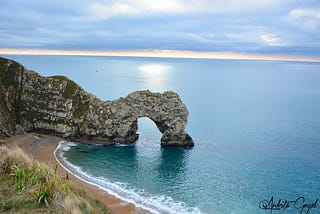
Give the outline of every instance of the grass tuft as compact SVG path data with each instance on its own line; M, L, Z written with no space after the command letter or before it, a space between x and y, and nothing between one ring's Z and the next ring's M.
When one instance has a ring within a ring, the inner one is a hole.
M48 165L34 161L24 152L18 147L8 146L0 146L0 213L110 213L106 207L100 202L89 197L84 191L79 189L68 183L64 177L57 175L57 167L48 166Z

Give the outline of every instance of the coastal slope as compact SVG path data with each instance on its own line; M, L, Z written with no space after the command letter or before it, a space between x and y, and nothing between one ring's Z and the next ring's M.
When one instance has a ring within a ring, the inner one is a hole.
M103 101L84 90L73 81L63 76L58 76L44 77L33 71L30 71L20 64L12 60L0 58L0 138L11 136L16 133L33 132L51 134L71 140L108 144L117 142L124 143L131 143L136 141L138 137L137 131L138 127L137 119L141 117L147 117L153 120L162 134L161 145L166 146L194 146L192 138L185 131L188 115L188 110L181 100L178 94L169 91L162 93L153 93L149 91L137 91L130 94L126 97L111 101Z
M103 213L108 214L113 213L104 205L105 201L99 201L100 197L95 197L89 190L87 194L85 186L77 185L76 180L66 179L65 174L57 165L48 164L34 159L13 142L3 142L0 145L0 193L1 197L0 204L0 213L76 213ZM28 139L32 139L31 135L24 137L22 144L30 149L33 148L32 141L28 143ZM21 141L17 137L14 141ZM54 156L51 151L50 155ZM10 141L14 139L6 139ZM84 187L84 189L80 188L78 187Z

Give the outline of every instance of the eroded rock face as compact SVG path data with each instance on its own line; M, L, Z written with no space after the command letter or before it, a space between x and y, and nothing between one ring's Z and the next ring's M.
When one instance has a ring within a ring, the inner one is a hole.
M188 115L187 109L177 94L173 92L155 93L148 91L139 91L131 93L127 97L118 99L113 101L102 101L84 90L74 82L62 76L43 77L35 72L28 70L21 65L11 60L0 58L0 111L1 115L0 120L0 136L4 137L14 134L16 125L19 124L27 131L31 131L43 133L51 133L66 138L79 141L86 141L102 143L116 142L127 143L131 143L137 140L138 136L136 132L138 128L137 119L141 117L147 117L153 120L163 135L161 139L161 145L168 146L193 146L193 140L185 131Z

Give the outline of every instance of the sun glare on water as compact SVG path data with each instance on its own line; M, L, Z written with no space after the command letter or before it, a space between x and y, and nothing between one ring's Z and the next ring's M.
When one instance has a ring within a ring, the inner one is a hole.
M158 91L160 92L165 90L167 77L171 68L171 67L165 64L145 64L138 67L139 72L140 70L141 76L146 82L146 88L151 90L154 91Z
M162 64L146 64L138 67L139 70L143 72L144 72L150 76L148 77L158 77L162 75L167 72L170 68L170 66Z

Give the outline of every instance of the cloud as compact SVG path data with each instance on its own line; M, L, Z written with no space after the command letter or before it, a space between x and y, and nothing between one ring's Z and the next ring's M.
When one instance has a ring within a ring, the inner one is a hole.
M265 34L261 35L261 39L267 44L271 46L284 46L286 45L278 35L274 34L266 33L268 34Z
M266 0L260 1L244 0L240 1L236 0L196 0L198 1L190 0L160 0L162 1L154 0L124 0L120 1L97 1L92 3L89 7L92 13L91 15L101 19L107 19L116 16L141 16L163 14L170 15L211 14L211 15L215 14L219 15L228 13L231 14L257 13L262 10L267 10L271 8L276 8L280 4L278 0Z
M168 49L208 51L235 51L257 53L307 53L320 55L320 20L319 16L320 6L319 0L287 0L261 0L257 1L247 0L144 0L54 0L50 1L28 0L0 0L0 48L23 48L68 49L115 50Z
M299 24L306 28L313 29L319 30L315 28L318 28L320 25L320 7L318 8L298 8L291 10L287 17L293 23Z
M162 0L161 2L156 0L129 0L131 1L99 2L94 2L89 6L93 16L97 16L97 18L105 19L116 16L131 16L143 15L166 14L183 14L191 12L192 8L186 5L183 1L175 0Z
M93 14L94 15L98 18L102 19L106 19L115 16L125 14L133 15L135 12L135 11L131 9L133 8L129 9L129 5L125 4L116 3L112 5L106 5L97 3L93 3L90 7L91 10Z
M188 33L188 36L192 39L199 42L206 43L213 43L218 42L216 41L220 39L216 39L216 35L215 34L211 34L197 33Z
M314 8L298 8L291 10L287 17L289 21L292 25L296 25L299 28L306 31L320 33L319 31L320 23L320 7L316 7Z
M292 17L297 19L300 18L306 17L311 18L320 19L320 8L302 9L298 8L300 9L295 9L290 12L289 15Z
M280 1L276 0L262 0L258 1L246 0L238 1L240 0L213 0L215 1L209 0L199 0L197 5L199 6L197 8L199 12L215 13L218 14L233 13L237 14L254 13L261 11L269 10L271 8L275 8L280 5L281 5ZM286 0L283 1L286 2Z

